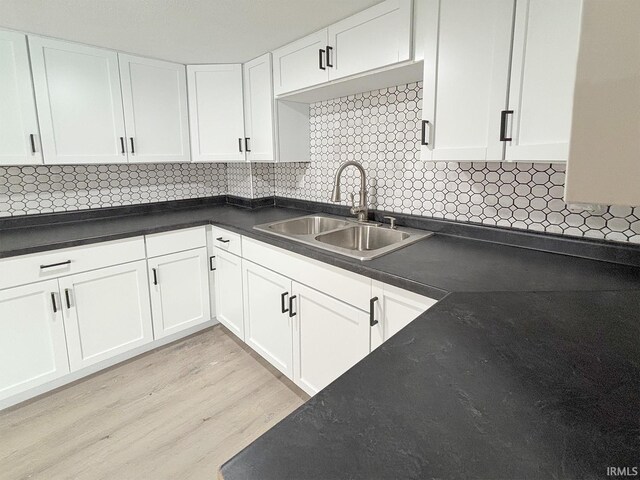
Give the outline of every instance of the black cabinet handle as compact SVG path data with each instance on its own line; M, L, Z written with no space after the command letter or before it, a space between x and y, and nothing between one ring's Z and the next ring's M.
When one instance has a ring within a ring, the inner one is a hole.
M500 137L500 141L512 141L512 138L506 136L507 120L507 116L514 113L514 111L512 110L503 110L501 113Z
M121 154L124 155L126 154L125 146L125 142L124 137L119 137L120 139L121 150Z
M156 268L152 268L153 278L153 283L154 285L158 285L157 269Z
M326 66L329 67L334 67L333 63L331 61L331 53L333 49L334 48L328 45L326 47Z
M374 326L379 323L379 321L375 319L375 304L378 300L378 297L374 297L370 299L370 309L369 316L370 326Z
M210 272L211 271L215 271L216 269L213 265L213 260L215 257L216 256L211 256L209 259Z
M40 269L44 269L56 267L60 266L67 265L71 264L71 260L67 260L67 261L52 264L44 265L40 265Z
M249 147L249 143L250 137L245 137L245 141L244 139L245 145L245 151L247 152L251 152L251 151Z
M421 145L425 145L425 146L429 145L427 139L426 128L428 124L429 126L429 121L427 120L422 120L421 129Z
M32 154L34 154L36 153L35 136L34 134L30 134L30 143Z
M325 66L323 65L323 61L325 54L325 50L323 49L319 49L319 69L324 70L326 70Z
M288 294L289 296L289 292L285 292L281 294L281 313L287 313L289 310L290 309L285 306L285 299Z
M130 137L131 154L135 154L134 138L132 137Z
M293 311L293 300L297 298L297 297L298 296L294 295L289 298L289 307L288 309L290 318L295 316L296 314L297 313Z
M66 305L69 310L71 307L70 293L70 289L65 289L65 295Z
M242 138L238 138L238 142L239 150L240 153L243 153L242 142Z
M216 240L223 243L229 243L230 241L231 240L225 239L222 237L217 237Z
M53 291L51 294L51 298L53 310L53 313L57 313L58 310L56 301L55 294Z

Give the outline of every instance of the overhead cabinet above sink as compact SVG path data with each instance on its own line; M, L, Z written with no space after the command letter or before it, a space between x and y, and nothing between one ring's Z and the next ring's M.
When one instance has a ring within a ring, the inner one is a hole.
M285 98L288 93L319 85L407 61L412 60L412 0L388 0L278 49L273 52L274 66L274 94Z

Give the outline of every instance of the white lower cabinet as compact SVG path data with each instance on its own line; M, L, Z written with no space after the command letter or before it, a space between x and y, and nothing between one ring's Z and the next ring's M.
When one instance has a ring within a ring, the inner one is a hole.
M60 377L69 372L63 317L58 292L58 283L55 279L0 291L0 366L0 399L6 398Z
M373 310L373 325L371 329L371 347L372 351L383 343L436 303L433 299L377 281L372 281L372 297L371 306Z
M294 382L312 396L337 378L369 353L370 349L370 334L369 315L365 312L313 289L294 282L291 307L294 315L294 343L293 347L294 365Z
M109 267L65 277L59 279L60 290L64 307L65 326L70 367L72 371L83 368L145 344L153 340L151 313L147 282L146 261L140 261Z
M242 272L244 299L245 342L279 370L291 379L293 375L292 330L292 317L289 310L291 295L291 280L279 274L246 260L242 260Z
M236 335L243 340L245 339L243 308L242 262L241 258L218 247L215 248L216 287L215 291L216 299L216 318L224 325Z
M209 321L211 317L209 294L208 265L207 250L205 246L195 249L156 257L148 260L148 267L153 318L154 338L161 338L187 328Z

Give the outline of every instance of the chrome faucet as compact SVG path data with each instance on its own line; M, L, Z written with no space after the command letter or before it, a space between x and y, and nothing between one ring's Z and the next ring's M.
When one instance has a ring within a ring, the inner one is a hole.
M355 205L354 197L351 193L352 206L350 212L355 215L357 214L359 222L368 222L367 190L366 181L366 174L362 165L356 161L345 161L338 169L335 176L333 189L331 199L334 202L341 202L340 181L342 173L347 166L354 166L359 170L361 178L359 205Z

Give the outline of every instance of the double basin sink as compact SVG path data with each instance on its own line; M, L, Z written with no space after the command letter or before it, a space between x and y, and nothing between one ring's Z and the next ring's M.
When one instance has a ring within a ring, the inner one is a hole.
M320 215L308 215L287 220L274 222L255 226L255 229L291 239L306 244L361 260L369 260L391 252L434 234L430 232L402 228L394 229L374 223L360 223L352 220Z

